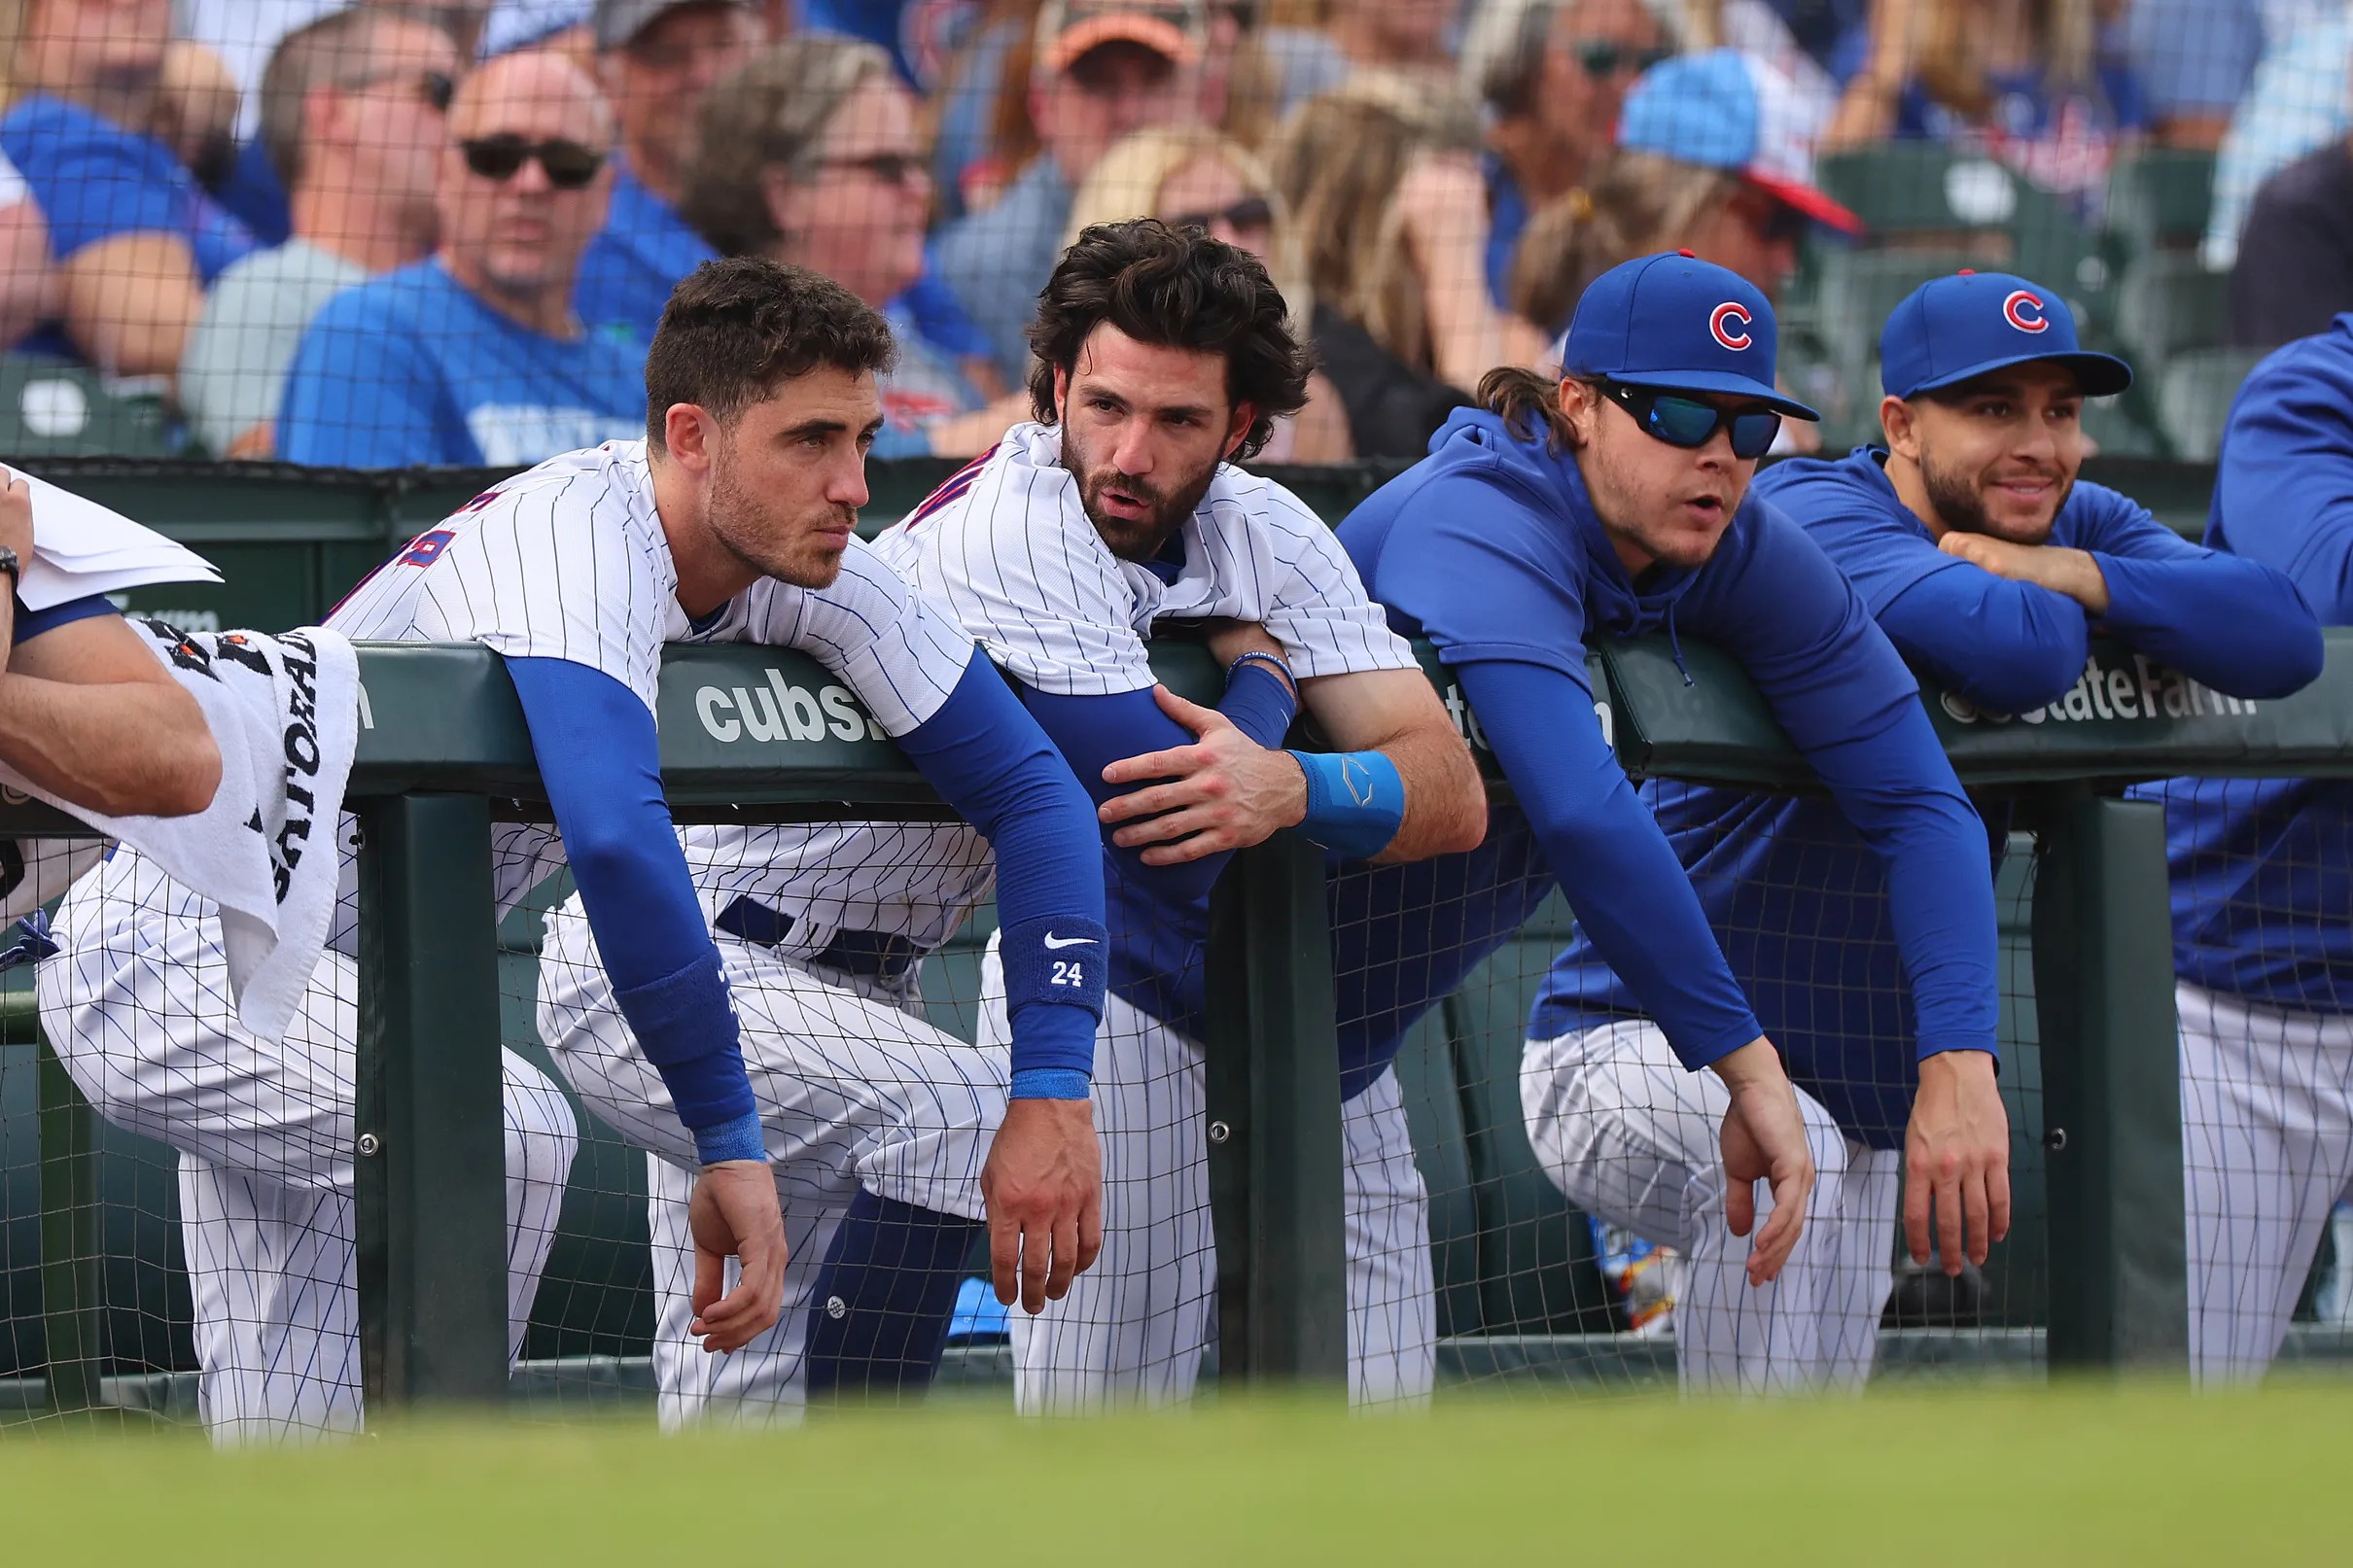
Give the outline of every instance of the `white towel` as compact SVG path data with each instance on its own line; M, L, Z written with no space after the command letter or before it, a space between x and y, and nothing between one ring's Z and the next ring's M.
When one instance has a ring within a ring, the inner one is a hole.
M220 905L226 958L242 1027L264 1039L281 1039L324 949L334 909L339 866L335 835L358 735L357 659L347 637L317 626L274 636L255 632L183 633L159 621L132 619L132 623L200 705L224 758L222 784L206 811L190 817L115 819L68 806L0 764L0 784L61 808L148 855L169 876ZM71 883L73 862L95 858L90 847L38 840L21 846L28 873L0 913L28 911Z

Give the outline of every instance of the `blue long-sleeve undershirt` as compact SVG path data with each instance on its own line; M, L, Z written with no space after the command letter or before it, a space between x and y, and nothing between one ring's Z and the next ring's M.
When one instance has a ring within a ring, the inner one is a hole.
M1758 1038L1763 1032L1725 958L1681 863L1623 772L1593 717L1593 694L1557 668L1514 661L1481 660L1454 667L1465 696L1507 776L1515 782L1517 798L1583 928L1606 961L1662 1028L1681 1063L1695 1070Z
M2089 622L2079 602L2036 584L2010 580L1974 568L1934 572L1902 591L1877 614L1879 625L1907 657L1927 665L1941 681L1986 710L2004 714L2027 713L2059 697L2081 678L2089 655Z
M2159 559L2093 552L2107 584L2109 603L2103 623L2136 649L2227 695L2250 699L2281 698L2318 679L2326 657L2319 620L2296 583L2284 573L2261 562L2207 549Z
M1056 746L1096 806L1146 786L1136 784L1111 784L1104 781L1103 770L1114 761L1193 744L1197 738L1161 710L1149 687L1116 694L1070 695L1044 693L1023 685L1020 699ZM1145 865L1141 849L1116 847L1106 829L1101 840L1114 876L1151 889L1157 900L1177 908L1206 903L1212 884L1232 856L1227 853L1169 866Z
M509 659L506 666L521 702L548 800L618 1007L668 1089L682 1123L698 1133L752 1118L756 1107L741 1057L737 1020L662 790L654 716L638 697L615 678L581 663L544 657Z
M995 851L1000 923L1009 930L1034 921L1068 917L1100 927L1106 915L1098 822L1088 794L997 670L978 651L941 709L898 741L903 751L948 804L986 837ZM1100 1006L1037 997L1011 1008L1011 1063L1017 1096L1028 1072L1091 1071Z

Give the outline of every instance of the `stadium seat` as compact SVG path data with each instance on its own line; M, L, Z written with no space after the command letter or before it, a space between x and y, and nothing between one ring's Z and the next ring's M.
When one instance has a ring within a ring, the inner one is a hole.
M2264 355L2256 350L2218 348L2192 351L2178 356L2165 366L2158 381L2157 403L2160 426L2175 458L2188 462L2210 463L2217 459L2230 406L2241 382Z
M2194 254L2169 252L2143 255L2128 262L2117 292L2116 332L2141 374L2156 378L2176 354L2219 345L2224 328L2228 275L2207 270Z
M2211 152L2167 148L2146 148L2120 157L2110 172L2104 220L2109 232L2118 238L2129 258L2159 251L2194 250L2202 237L2212 201L2215 157Z
M154 458L177 455L182 449L157 397L130 395L88 367L41 356L0 355L0 454L23 457L100 455Z
M1998 164L1980 157L1958 155L1941 142L1908 140L1883 143L1823 157L1816 162L1817 183L1823 191L1860 216L1874 240L1905 235L1956 234L2002 226L2015 207L2018 180Z
M1880 332L1895 306L1924 282L1975 263L1966 251L1939 250L1857 250L1828 253L1821 267L1817 329L1824 348L1848 384L1857 386L1863 369L1876 360ZM1870 407L1876 412L1877 399L1867 399Z

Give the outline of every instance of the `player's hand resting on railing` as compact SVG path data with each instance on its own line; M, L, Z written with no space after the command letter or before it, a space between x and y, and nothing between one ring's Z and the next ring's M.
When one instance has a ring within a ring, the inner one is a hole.
M1958 1050L1932 1055L1919 1063L1919 1088L1907 1134L1904 1226L1910 1256L1923 1266L1930 1256L1932 1197L1936 1250L1949 1276L1960 1273L1963 1260L1983 1265L1991 1242L2007 1237L2011 1219L2008 1115L1997 1085L1993 1058L1985 1051Z
M727 1161L704 1167L692 1190L688 1219L695 1255L691 1331L707 1352L738 1350L779 1321L788 1248L773 1174L765 1161ZM723 1290L725 1259L731 1255L741 1260L740 1279L733 1290Z
M1756 1225L1755 1181L1764 1180L1770 1185L1774 1208L1754 1237L1746 1272L1751 1285L1767 1284L1778 1275L1802 1234L1816 1171L1793 1088L1770 1040L1761 1037L1711 1063L1732 1097L1719 1135L1727 1178L1726 1224L1734 1236L1746 1237Z
M1173 865L1252 846L1304 819L1308 802L1306 779L1299 763L1285 751L1260 747L1219 712L1194 704L1160 685L1153 692L1161 709L1197 737L1195 744L1124 758L1104 769L1105 783L1150 784L1104 803L1098 812L1105 823L1123 823L1112 836L1122 848L1140 848L1145 865Z
M1939 541L1940 550L2006 579L2031 583L2074 599L2094 616L2107 614L2109 604L2106 578L2095 557L2088 551L2064 546L2021 544L1989 536L1951 531Z
M995 1137L980 1179L990 1238L991 1269L997 1300L1009 1307L1017 1300L1032 1316L1067 1295L1074 1275L1093 1266L1103 1243L1101 1154L1088 1099L1025 1098L1009 1100L1004 1120Z

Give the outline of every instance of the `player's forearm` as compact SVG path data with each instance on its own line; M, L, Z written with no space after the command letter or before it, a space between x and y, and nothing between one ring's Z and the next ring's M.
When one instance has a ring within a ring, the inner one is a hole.
M2102 558L2112 589L2106 624L2141 651L2228 695L2246 698L2276 698L2294 692L2318 677L2326 655L2319 623L2301 593L2286 575L2255 561L2217 552L2200 557L2168 559Z
M1094 805L1044 733L983 656L976 652L954 692L929 719L900 739L901 747L944 798L991 842L998 863L998 898L1010 1030L1013 1098L1083 1098L1094 1062L1094 1040L1108 975L1102 854Z
M739 1027L720 962L661 791L652 715L629 689L596 669L557 658L514 658L506 663L525 714L543 784L617 1005L668 1091L678 1119L693 1133L703 1163L763 1157L755 1100L740 1051Z
M209 806L221 778L221 755L194 699L172 682L126 681L97 685L73 684L12 673L0 674L0 759L45 790L77 805L110 817L193 815Z
M1636 795L1592 718L1592 695L1560 672L1525 664L1478 661L1457 672L1538 840L1583 928L1610 966L1663 1029L1679 1060L1688 1067L1703 1067L1760 1038L1764 1032L1732 972L1692 884L1657 822Z
M2034 583L2013 581L1965 564L1928 576L1900 594L1878 614L1879 625L1907 657L1925 665L1944 684L1988 710L2006 714L2028 712L2059 698L2081 678L2089 648L2089 621L2078 602Z
M1404 784L1404 816L1394 839L1374 858L1374 863L1403 863L1447 854L1468 853L1485 839L1488 810L1485 786L1468 747L1450 724L1438 729L1422 726L1378 749L1395 765Z
M1962 791L1919 704L1905 700L1851 739L1809 749L1808 755L1844 814L1877 856L1886 876L1890 921L1914 999L1916 1055L1995 1049L1998 1008L1998 940L1992 888L1991 852L1984 820Z

